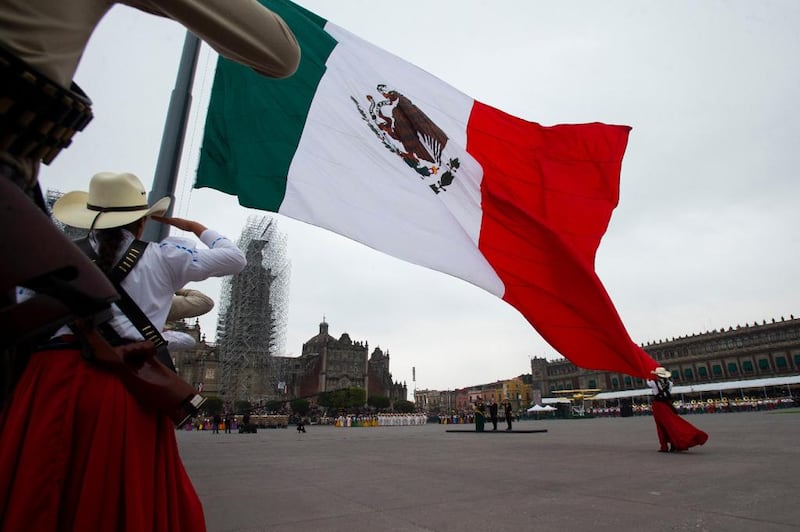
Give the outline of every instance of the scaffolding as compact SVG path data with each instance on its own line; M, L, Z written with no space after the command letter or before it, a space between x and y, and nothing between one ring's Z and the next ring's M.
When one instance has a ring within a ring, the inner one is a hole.
M217 338L221 369L221 389L226 402L248 401L254 404L276 398L279 394L279 384L285 380L283 366L276 357L284 352L287 317L290 265L286 255L286 235L279 232L276 220L269 217L250 216L237 244L246 255L247 265L242 272L223 281L218 315Z

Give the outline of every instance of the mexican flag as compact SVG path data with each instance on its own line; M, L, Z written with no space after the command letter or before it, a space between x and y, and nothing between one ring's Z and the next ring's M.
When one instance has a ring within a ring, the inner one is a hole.
M284 80L269 79L224 58L219 60L211 96L196 184L237 195L241 205L275 212L336 232L392 256L461 278L488 291L513 305L558 352L582 368L617 371L645 378L657 364L632 341L594 270L595 253L618 200L619 176L630 127L597 123L546 127L511 115L474 100L427 72L367 42L287 0L261 0L288 22L302 47L302 60L296 75Z

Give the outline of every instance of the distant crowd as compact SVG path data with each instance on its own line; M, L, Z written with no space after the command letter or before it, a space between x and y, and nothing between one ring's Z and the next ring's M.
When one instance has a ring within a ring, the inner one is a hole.
M474 412L464 412L447 415L442 414L408 413L356 414L339 415L334 417L324 416L310 417L312 424L333 425L340 428L406 426L424 425L428 422L442 424L474 424ZM774 410L783 408L800 407L800 397L759 398L754 397L732 398L680 401L672 402L679 414L705 414ZM192 423L184 427L188 430L237 431L242 423L241 416L225 415L221 419L207 418L195 418ZM584 415L595 417L622 417L624 407L616 406L595 406L585 408ZM629 409L634 416L652 415L652 407L650 403L633 403ZM296 416L264 415L255 415L254 419L269 418L288 418L292 424L297 422ZM506 422L501 414L499 421ZM285 426L285 420L281 425Z
M352 427L373 427L396 426L402 426L425 425L427 422L427 415L420 413L384 413L386 414L364 415L341 415L335 418L333 422L334 426L347 428Z
M683 415L687 414L720 413L771 410L800 406L800 398L787 397L769 398L742 397L730 400L726 398L720 399L693 400L687 401L680 400L672 402L679 414ZM618 405L608 407L590 407L585 410L585 414L597 417L617 417L621 415L621 409ZM647 403L632 404L632 415L651 415L652 411L651 405Z
M439 424L470 424L474 423L474 412L467 412L465 413L457 413L450 415L439 415L438 420Z

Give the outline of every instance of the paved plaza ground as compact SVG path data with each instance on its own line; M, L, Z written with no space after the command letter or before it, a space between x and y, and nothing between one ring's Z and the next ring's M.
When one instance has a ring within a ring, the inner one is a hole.
M305 435L289 429L260 430L257 434L214 434L206 431L177 433L184 462L204 505L209 532L238 531L595 531L800 531L800 409L781 411L694 415L686 418L711 435L707 445L683 453L660 453L652 417L525 421L515 424L520 430L547 429L547 433L446 433L447 428L468 428L461 425L355 428L308 426Z

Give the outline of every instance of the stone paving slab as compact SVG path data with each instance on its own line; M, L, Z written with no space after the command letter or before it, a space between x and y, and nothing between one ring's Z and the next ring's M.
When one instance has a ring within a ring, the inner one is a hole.
M305 434L289 429L260 430L257 434L218 434L180 431L178 437L182 457L204 506L207 525L210 532L296 531L629 531L667 531L784 532L800 530L800 504L796 503L800 476L800 409L781 411L694 415L686 418L710 434L708 444L685 453L659 453L655 427L650 417L526 421L515 423L515 430L548 430L511 437L466 437L446 431L469 426L435 425L400 427L341 428L309 425Z

